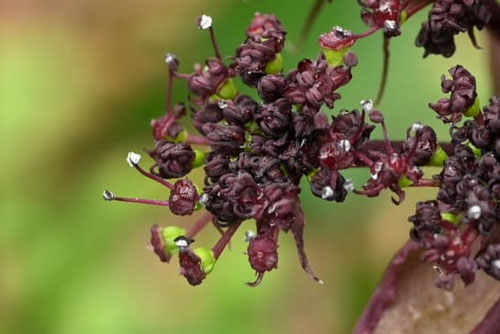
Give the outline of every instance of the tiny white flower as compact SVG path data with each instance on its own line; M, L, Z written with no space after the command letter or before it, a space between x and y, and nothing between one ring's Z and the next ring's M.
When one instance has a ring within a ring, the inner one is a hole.
M388 30L392 31L396 30L396 22L393 20L386 20L384 23L384 27Z
M344 184L343 186L346 191L350 192L354 190L354 183L352 179L346 179Z
M189 246L189 243L187 239L182 237L180 237L175 240L176 247L177 246L179 248L185 248Z
M248 242L252 241L256 236L256 233L255 232L251 230L247 230L245 233L245 241Z
M340 148L345 152L349 152L351 148L351 144L349 140L344 139L339 142Z
M203 193L200 197L199 199L199 203L202 205L206 205L208 203L209 199L209 195L207 193Z
M493 266L496 270L500 270L500 260L496 259L498 260L494 260L492 263L492 268Z
M133 167L139 164L141 160L141 155L134 152L129 152L127 156L126 160L130 167Z

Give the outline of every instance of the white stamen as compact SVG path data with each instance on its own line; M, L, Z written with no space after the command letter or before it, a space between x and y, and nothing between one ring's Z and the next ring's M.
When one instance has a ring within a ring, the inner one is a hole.
M141 160L141 155L134 152L129 152L127 156L126 160L130 167L134 167L134 166L138 165Z
M393 20L386 20L384 23L385 30L386 29L390 31L392 31L396 30L396 22Z
M339 144L341 148L344 152L349 152L351 148L351 144L349 140L344 139L339 142Z
M349 192L353 191L355 187L354 188L354 183L352 179L346 179L344 184L343 186L345 190Z
M366 113L368 113L372 111L374 104L373 106L373 101L370 99L366 99L368 100L362 100L360 103L363 109Z
M245 241L248 242L252 241L256 237L256 233L255 232L251 230L247 230L245 233Z
M467 214L468 217L475 220L479 219L481 217L482 211L481 207L478 205L474 205L469 208Z
M108 190L104 190L103 195L103 199L106 201L111 201L115 199L116 197L114 193Z
M205 30L211 28L212 24L212 19L210 16L206 15L202 15L199 20L199 26L198 24L199 29Z
M321 194L322 199L331 199L334 194L334 192L332 188L328 186L327 186L322 189L322 196Z
M206 205L208 203L209 199L209 195L207 193L203 193L200 197L199 199L199 203L202 205Z

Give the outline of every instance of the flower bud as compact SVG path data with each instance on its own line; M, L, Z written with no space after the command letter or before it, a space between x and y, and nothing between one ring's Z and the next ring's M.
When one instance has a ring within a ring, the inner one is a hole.
M181 143L174 143L163 140L158 142L154 150L148 153L156 162L158 170L156 174L163 178L177 178L185 176L192 170L195 157L195 153L189 145Z
M267 234L258 235L250 240L247 252L249 257L249 261L252 268L258 272L261 273L277 268L278 260L278 254L277 249L278 245L274 239L266 233Z
M176 181L172 190L170 194L169 201L169 207L172 213L183 216L192 214L197 203L199 198L199 196L196 188L191 181L186 179Z

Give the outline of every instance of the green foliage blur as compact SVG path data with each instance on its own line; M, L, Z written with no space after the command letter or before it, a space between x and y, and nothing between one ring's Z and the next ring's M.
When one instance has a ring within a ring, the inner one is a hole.
M165 52L178 54L184 73L213 54L207 33L196 29L195 18L202 13L212 15L223 54L230 55L244 38L244 30L255 12L278 14L288 31L288 45L284 55L286 70L303 58L317 56L316 36L337 24L357 32L365 31L355 0L338 0L324 8L303 51L297 51L298 34L313 0L186 0L180 1L130 0L126 1L66 0L34 1L8 1L0 5L0 99L2 152L0 206L0 333L219 333L348 333L361 313L393 253L407 240L409 227L407 220L417 200L431 198L427 190L409 190L405 204L394 208L387 192L375 200L351 196L342 204L324 202L310 195L305 182L302 197L307 218L306 245L312 266L326 285L316 285L301 270L291 236L281 236L279 269L267 275L261 287L250 289L242 283L255 279L244 253L243 229L235 236L231 251L226 251L202 286L191 288L179 274L176 260L165 266L147 248L151 224L188 226L194 219L178 219L162 208L103 202L101 194L106 187L121 195L160 198L166 196L163 189L145 179L125 164L126 152L152 147L150 120L163 114L166 79ZM417 120L437 127L445 140L448 132L426 105L440 97L440 76L457 63L464 65L476 75L483 105L491 93L487 52L474 49L465 35L458 39L458 54L449 60L434 56L422 60L423 51L414 47L414 38L426 14L420 13L404 25L402 37L393 40L389 83L382 108L386 114L392 139L404 138L407 127ZM334 110L358 108L360 99L374 98L380 80L382 37L378 34L360 42L353 48L361 60L350 85L341 90L343 97ZM218 235L211 229L198 238L197 245L212 246ZM360 187L368 175L366 169L347 173ZM182 84L175 85L175 101L186 100L187 92ZM483 33L478 43L488 47ZM196 171L194 178L201 183L202 175ZM379 128L374 135L381 137Z

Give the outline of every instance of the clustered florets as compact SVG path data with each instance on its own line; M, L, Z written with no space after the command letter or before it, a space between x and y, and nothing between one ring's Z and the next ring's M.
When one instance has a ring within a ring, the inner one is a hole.
M474 77L460 65L451 69L452 80L443 79L442 88L451 97L430 105L444 122L452 124L452 144L442 148L432 127L416 123L408 129L406 141L390 142L384 116L370 100L361 101L361 110L342 110L330 119L323 109L333 109L336 101L340 99L339 89L349 83L358 60L350 49L361 36L337 26L319 37L321 50L316 60L306 59L299 62L296 69L286 73L282 70L282 54L286 33L277 16L257 14L246 32L246 39L237 49L229 65L222 58L215 39L212 19L204 14L198 21L200 29L209 30L216 57L207 59L204 66L196 65L192 74L179 73L179 60L170 53L166 58L169 74L166 115L151 122L155 146L148 152L154 163L148 172L140 166L141 156L132 152L127 157L128 164L144 175L168 188L170 192L168 200L152 200L119 197L108 191L104 191L104 199L166 206L176 215L185 216L203 208L207 212L187 230L175 226L161 227L155 224L151 230L151 246L162 262L169 262L173 255L179 254L180 272L192 286L200 284L213 269L217 260L239 227L247 220L255 220L255 232L250 230L246 234L248 260L258 276L251 286L259 285L265 273L278 267L278 238L281 231L293 234L302 268L316 281L323 282L312 272L304 248L305 219L299 198L301 179L306 177L315 196L327 201L343 202L349 192L373 197L388 188L397 195L396 205L405 199L404 187L439 187L437 199L417 204L417 213L409 219L414 225L410 235L425 248L424 260L434 262L441 270L440 286L451 288L455 274L459 274L466 284L473 282L475 271L480 268L498 279L500 253L497 226L500 167L500 101L494 98L482 112L478 103ZM386 37L398 36L410 2L402 0L361 0L363 17L373 30L383 29ZM193 124L200 134L189 134L178 121L188 113L184 104L173 105L171 96L174 79L186 80L191 95L189 103ZM193 248L194 237L211 222L222 235L213 248ZM355 167L369 167L370 177L361 189L355 189L353 182L342 175L343 170ZM239 93L235 81L236 77L255 90L261 101ZM204 166L204 185L199 187L186 177L193 169ZM425 178L421 168L428 165L443 166L443 171L433 178ZM366 120L382 127L383 142L369 139L376 126ZM472 253L472 246L481 238L483 242L475 258ZM459 128L458 123L464 116L473 118Z
M416 41L417 46L426 48L424 56L431 54L440 54L446 57L451 57L455 52L456 48L454 38L458 33L468 32L474 45L477 46L474 34L474 28L481 30L487 23L491 16L491 12L489 8L488 0L437 0L433 5L428 17L428 21L423 24Z

